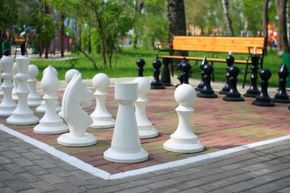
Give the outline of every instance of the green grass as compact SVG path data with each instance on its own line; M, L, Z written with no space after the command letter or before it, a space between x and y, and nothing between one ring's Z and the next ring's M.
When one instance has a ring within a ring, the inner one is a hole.
M101 59L99 55L95 56L98 62L98 70L95 70L93 66L87 58L83 54L78 55L74 54L70 56L78 59L70 60L40 59L34 59L30 62L37 65L41 71L49 65L50 65L56 68L59 74L59 79L63 79L66 71L72 68L78 69L82 73L83 79L91 79L97 73L101 72L105 73L110 77L137 77L137 72L136 59L143 58L146 62L144 69L144 76L152 76L152 62L155 58L157 52L151 48L124 48L120 54L117 59L118 60L114 59L113 63L112 68L101 66ZM278 57L276 51L269 51L267 55L264 59L264 68L271 70L272 74L270 81L270 86L278 86L278 72L282 59ZM226 63L215 63L214 66L215 77L216 81L224 82L225 78L225 73ZM200 73L199 64L195 66L195 62L191 61L190 62L193 67L192 74L192 78L200 79ZM225 58L227 54L219 54L205 53L199 52L201 53L191 53L191 55L199 56L214 57L218 57ZM242 81L245 68L245 65L236 65L240 68L241 72L239 76L239 81ZM236 59L240 59L247 57L244 55L234 55ZM250 72L247 78L247 82L249 82L250 76ZM41 75L39 75L38 79L41 79Z

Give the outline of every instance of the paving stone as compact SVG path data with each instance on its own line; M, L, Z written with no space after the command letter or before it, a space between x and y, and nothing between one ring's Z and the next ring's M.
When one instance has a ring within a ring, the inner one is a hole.
M28 190L21 191L18 193L41 193L41 192L35 189L32 189Z
M25 171L25 170L16 164L12 163L10 164L6 164L2 166L4 168L8 171L13 174L20 173L26 172Z
M4 182L6 184L12 189L16 191L20 191L34 188L30 185L30 184L23 180L17 179L13 180L8 180Z
M72 184L66 182L64 183L59 183L55 185L59 188L61 189L59 190L61 190L68 193L79 193L79 192L81 193L86 191L86 188L82 187L78 187Z
M0 188L0 192L3 193L17 193L17 192L10 188L6 187L4 188Z
M43 175L39 176L40 178L44 180L44 181L49 183L50 184L57 184L63 182L65 182L65 180L56 176L52 174L45 174L47 175Z
M42 158L34 153L30 152L24 152L26 153L21 153L21 155L24 155L22 156L31 161L36 160L38 160Z
M277 192L281 193L289 193L290 191L290 187L289 186L287 187L282 189Z
M0 181L3 182L7 180L11 180L16 178L11 174L12 173L5 171L7 170L0 170Z
M11 163L11 160L6 158L7 157L1 156L0 157L0 164L3 165L1 164L6 164Z
M49 174L47 173L49 172L44 169L36 165L31 165L33 166L28 166L24 167L24 169L32 174L37 175Z
M53 168L55 167L52 163L51 164L49 160L45 160L44 159L40 160L33 160L32 162L40 167L44 169L48 169Z
M40 182L31 182L30 185L36 189L43 192L48 192L52 191L57 190L57 189L58 188L53 185L43 181L38 181Z
M33 165L33 163L25 158L16 158L12 160L14 161L13 162L20 166L21 167L23 167Z

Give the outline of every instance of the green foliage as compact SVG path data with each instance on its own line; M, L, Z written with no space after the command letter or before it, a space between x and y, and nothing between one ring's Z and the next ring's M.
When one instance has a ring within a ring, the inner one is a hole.
M168 30L168 22L166 14L166 7L165 0L148 0L144 1L144 13L138 15L136 24L135 25L135 33L141 34L140 35L142 43L146 46L153 46L155 41L168 42L169 33Z

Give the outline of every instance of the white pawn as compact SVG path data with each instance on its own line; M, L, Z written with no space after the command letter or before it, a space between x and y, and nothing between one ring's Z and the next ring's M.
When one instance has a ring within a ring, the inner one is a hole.
M65 79L68 84L76 74L80 74L81 73L77 70L75 69L72 69L68 70L65 74Z
M18 103L16 108L8 118L7 121L8 124L23 125L29 125L37 123L39 119L33 113L29 107L27 103L27 98L29 91L27 87L27 79L29 78L28 69L29 62L29 58L25 56L18 56L16 59L16 65L17 73L15 77L18 82L16 90L16 92L18 99Z
M0 116L7 116L11 115L14 110L16 106L16 105L12 98L12 93L13 85L12 80L13 76L12 72L13 62L13 58L10 56L5 56L5 55L1 58L0 63L1 67L3 71L2 74L3 81L2 84L2 88L4 93L4 97L0 105Z
M146 112L146 105L148 101L147 96L146 96L148 93L150 89L150 81L143 77L138 77L133 81L138 83L138 97L135 103L135 113L138 129L140 139L141 138L152 138L158 136L159 133L158 132L152 125L152 124L147 117Z
M91 126L91 127L96 128L109 128L114 126L115 121L116 120L112 119L112 116L108 111L105 104L105 97L106 97L110 82L108 77L105 73L100 73L95 75L92 81L93 86L96 90L94 94L96 101L96 106L94 112L90 115L94 122Z
M61 117L65 120L69 128L69 133L63 134L57 138L57 143L61 145L68 146L87 146L94 145L97 141L96 137L91 134L85 132L87 129L93 122L89 115L82 109L81 104L86 104L90 103L93 98L92 94L85 86L82 82L81 78L81 74L76 74L67 86L64 93L62 103Z
M195 97L195 91L193 87L187 84L182 84L176 88L175 93L174 92L175 99L179 105L175 110L177 112L179 120L178 126L175 132L171 135L169 140L168 140L163 144L163 148L169 151L175 152L186 153L192 153L201 151L205 148L204 147L198 139L197 137L192 130L191 125L191 120L192 112L194 111L193 106L193 101Z
M45 93L43 97L46 106L46 110L44 115L39 122L39 124L35 126L33 130L35 133L42 134L54 134L63 133L67 131L68 131L68 127L65 125L63 121L57 113L56 108L57 95L58 83L59 82L57 77L50 66L49 66L41 81L41 87Z
M115 83L115 98L119 104L115 125L114 129L113 136L110 148L104 152L104 159L112 162L121 163L135 163L144 161L148 159L148 153L141 146L140 139L138 135L137 124L134 112L134 107L133 103L137 100L137 88L138 84L133 82L125 82L123 83Z
M42 100L40 105L36 108L36 112L43 113L46 111L45 101L43 100ZM60 107L59 103L57 99L56 108L56 109L58 113L61 109L61 105ZM58 72L57 71L54 67L50 66L57 77ZM43 77L47 71L48 68L49 67L45 68L43 72Z
M16 95L16 90L18 83L18 81L15 77L16 73L17 75L16 61L15 63L14 61L12 70L13 78L13 85L12 96L13 100L18 100L17 93Z
M28 98L28 105L31 106L39 106L41 103L41 98L37 93L36 88L37 80L36 78L39 73L39 70L37 66L32 64L31 63L28 67L28 72L30 76L30 77L27 81L29 91Z

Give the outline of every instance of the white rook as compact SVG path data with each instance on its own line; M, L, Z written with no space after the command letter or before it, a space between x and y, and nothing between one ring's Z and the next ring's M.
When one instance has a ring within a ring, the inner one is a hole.
M177 129L163 145L164 149L168 150L168 151L184 153L192 153L201 151L205 148L204 147L198 139L197 137L192 130L191 125L191 119L193 111L193 101L195 97L195 91L193 87L187 84L183 84L179 86L178 86L174 93L175 99L179 105L175 110L177 112L179 120Z
M144 161L148 159L148 154L141 146L140 140L138 135L137 124L134 112L134 107L133 103L137 100L137 83L131 82L125 82L121 83L115 83L115 98L119 104L115 125L113 133L113 136L110 148L104 152L104 159L112 162L121 163L134 163Z
M133 81L138 83L138 97L135 103L135 113L138 129L139 137L142 138L150 138L158 136L159 133L158 132L152 125L152 124L147 117L146 112L146 105L148 101L147 96L148 93L150 89L150 81L143 77L138 77Z
M96 106L94 112L90 115L94 122L91 126L91 127L96 128L109 128L114 126L116 120L112 119L112 116L108 111L106 107L106 102L105 104L107 92L110 83L109 78L106 74L102 73L100 73L95 75L92 81L92 83L95 89L94 95L96 100Z
M3 80L2 84L2 88L4 93L4 97L0 105L0 116L7 116L11 115L14 110L16 106L16 105L12 98L12 93L13 85L12 80L13 76L12 72L13 64L13 58L9 56L3 56L0 61L0 64L3 71L1 75L2 75Z
M32 111L29 107L27 103L27 98L29 91L27 87L27 80L29 77L28 70L29 58L25 56L18 56L16 59L16 64L17 74L15 75L15 79L16 79L18 83L16 88L16 92L18 100L18 103L16 108L8 118L7 121L8 124L21 125L29 125L37 123L39 119L34 115Z

